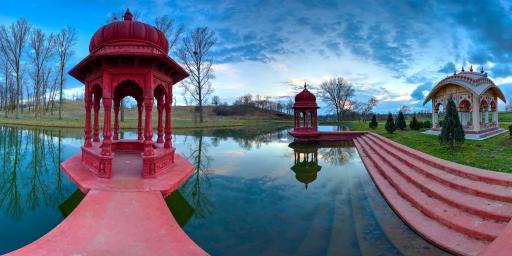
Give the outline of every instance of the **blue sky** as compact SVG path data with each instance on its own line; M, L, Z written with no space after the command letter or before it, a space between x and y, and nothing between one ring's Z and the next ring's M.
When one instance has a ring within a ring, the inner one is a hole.
M352 83L356 89L357 100L364 101L373 95L379 99L378 112L395 111L404 104L421 110L421 102L426 92L438 81L463 65L478 68L482 65L507 96L512 95L512 3L507 1L368 1L364 0L352 1L257 1L253 0L237 1L170 1L160 0L138 1L26 1L3 1L0 13L0 24L8 24L20 17L25 17L36 27L49 31L55 31L69 24L77 29L79 38L75 56L70 62L70 67L87 55L89 39L98 28L106 23L107 17L112 13L127 8L140 13L140 20L151 23L155 16L167 14L174 18L188 30L198 26L209 26L217 32L218 42L213 51L216 75L213 85L221 100L229 102L241 94L249 93L278 98L294 95L289 83L298 85L306 82L316 85L329 77L342 76ZM71 88L82 86L70 77L66 87Z

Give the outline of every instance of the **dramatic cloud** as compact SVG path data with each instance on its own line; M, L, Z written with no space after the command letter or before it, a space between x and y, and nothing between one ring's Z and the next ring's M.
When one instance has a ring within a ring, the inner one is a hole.
M172 16L189 31L196 27L208 26L216 32L219 41L212 50L217 72L213 82L217 94L224 100L235 99L237 94L250 93L276 97L294 93L281 85L281 81L304 80L316 84L327 78L341 76L355 85L358 100L363 101L372 96L378 96L382 103L375 109L381 112L394 111L404 104L422 109L420 103L433 84L462 66L483 67L507 94L512 80L512 6L509 2L497 0L464 2L453 0L415 1L338 1L334 0L318 1L311 0L285 1L261 0L234 1L178 0L129 1L129 7L125 1L79 1L61 5L35 0L24 3L6 1L0 21L12 21L19 17L26 17L36 25L54 31L68 24L74 26L79 32L79 42L76 48L77 56L71 61L73 65L88 54L87 47L89 38L99 26L103 25L108 14L127 7L139 12L141 21L152 23L155 16L166 14ZM76 87L79 83L69 78L67 87Z

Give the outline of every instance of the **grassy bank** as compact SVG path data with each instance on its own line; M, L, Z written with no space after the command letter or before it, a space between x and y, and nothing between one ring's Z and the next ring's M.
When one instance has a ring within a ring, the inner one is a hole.
M486 140L481 141L467 140L461 147L454 150L453 151L439 144L437 136L423 134L421 131L405 130L404 131L398 130L393 134L389 134L384 128L384 122L379 122L378 128L372 131L397 142L410 147L437 157L462 164L476 167L486 169L503 172L512 172L512 165L510 165L510 159L512 159L512 138L508 133L502 134ZM358 122L349 122L353 130L369 130L368 123Z
M197 122L193 120L173 119L173 129L196 128L214 128L233 127L256 126L292 126L294 122L283 120L263 120L259 119L255 120L247 119L234 119L232 120L228 119L206 120L202 123ZM38 119L21 117L17 119L13 117L6 118L4 117L0 117L0 124L21 126L36 127L72 128L84 128L84 119L72 119L68 118L60 120L56 118L40 118ZM125 119L125 121L120 123L121 129L137 129L137 121L134 119ZM152 126L155 128L158 126L155 119ZM103 124L103 120L100 120L100 128Z
M279 112L256 109L252 109L242 115L219 116L214 113L213 107L209 106L204 108L204 123L198 122L198 113L194 112L194 107L188 106L174 106L172 112L173 129L192 128L214 128L235 127L258 126L280 126L292 126L294 121L285 119ZM8 113L0 112L0 124L16 126L44 127L67 128L84 128L84 123L85 113L83 103L80 102L66 101L63 106L62 120L58 120L58 113L56 110L53 114L47 113L43 116L35 118L33 113L26 109L16 118L14 113ZM131 109L126 109L124 115L124 121L120 122L121 129L137 129L137 110L133 108ZM157 128L157 112L154 108L153 115L153 127ZM100 127L103 126L103 112L100 108Z

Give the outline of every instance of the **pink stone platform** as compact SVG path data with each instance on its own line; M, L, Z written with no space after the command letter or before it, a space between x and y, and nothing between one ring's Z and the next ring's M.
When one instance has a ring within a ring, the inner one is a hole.
M113 176L110 180L96 177L81 164L81 154L76 155L61 164L62 169L75 183L86 196L78 206L67 218L47 234L30 244L6 255L208 255L185 234L171 214L163 198L176 189L194 172L194 166L177 154L169 171L151 179L141 177L142 160L139 152L116 152L113 163Z

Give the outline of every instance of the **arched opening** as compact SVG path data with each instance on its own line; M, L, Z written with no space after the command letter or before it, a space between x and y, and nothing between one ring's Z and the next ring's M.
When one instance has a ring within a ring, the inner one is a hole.
M171 109L165 106L170 103L166 102L168 101L167 93L164 86L162 85L158 85L154 90L153 94L155 99L157 103L157 110L158 114L157 125L157 143L163 143L164 141L163 136L164 132L163 123L163 112L165 107L166 113L166 117L165 124L166 122L166 127L170 126L170 113L167 112Z
M485 128L489 125L487 125L489 122L489 115L488 117L489 106L488 102L486 100L482 100L481 99L479 108L480 110L480 125L481 125Z
M463 127L467 127L467 126L471 125L471 117L470 113L471 109L471 103L466 99L465 99L461 101L458 106L459 112L459 118L461 123Z
M440 102L439 102L434 105L433 115L432 113L432 120L433 128L439 128L441 127L440 120L442 120L444 117L444 107L442 103Z
M492 114L492 123L493 127L497 127L497 112L498 114L496 100L492 100L490 106Z
M94 113L93 122L93 134L92 138L93 142L100 142L99 131L99 123L100 107L102 103L102 98L103 92L101 86L98 84L94 84L90 92L92 104Z
M138 113L138 120L137 139L142 141L142 107L143 89L139 85L132 81L128 80L117 85L114 90L113 101L114 99L114 133L113 140L119 140L120 136L119 112L120 110L122 101L127 97L131 97L136 102Z

